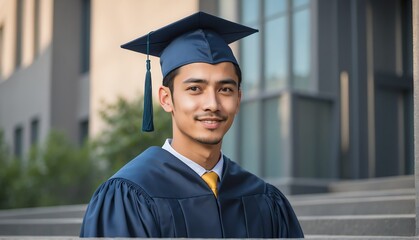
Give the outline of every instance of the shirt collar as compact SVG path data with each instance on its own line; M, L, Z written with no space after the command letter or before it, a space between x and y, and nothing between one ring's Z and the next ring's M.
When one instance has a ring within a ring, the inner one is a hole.
M211 170L207 170L200 165L193 161L182 155L172 148L171 143L172 139L166 139L165 144L161 147L173 155L188 166L189 167L201 177L204 173L212 171L216 173L219 177L219 178L221 182L221 177L222 175L224 158L222 153L221 151L221 156L219 160L215 166Z

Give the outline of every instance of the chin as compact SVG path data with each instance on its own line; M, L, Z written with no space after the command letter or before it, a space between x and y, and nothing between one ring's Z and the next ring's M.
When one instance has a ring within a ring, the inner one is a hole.
M218 145L220 142L221 144L222 138L195 138L196 141L202 144L209 145Z

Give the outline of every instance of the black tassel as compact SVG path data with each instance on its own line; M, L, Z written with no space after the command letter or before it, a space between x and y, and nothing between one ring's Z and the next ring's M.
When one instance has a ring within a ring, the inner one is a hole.
M145 132L150 132L154 131L153 117L153 113L152 92L152 87L151 74L150 70L151 68L151 64L149 58L149 38L151 31L148 35L147 44L147 51L146 70L147 68L145 80L144 95L144 108L143 117L142 130Z

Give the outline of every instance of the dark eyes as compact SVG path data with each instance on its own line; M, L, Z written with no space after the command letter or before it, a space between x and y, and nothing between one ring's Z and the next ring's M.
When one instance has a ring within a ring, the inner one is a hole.
M219 89L219 92L225 94L229 94L234 92L234 89L230 87L223 87ZM203 90L198 86L188 86L186 90L194 93L198 93Z
M223 87L225 88L222 88L221 87L220 92L223 92L228 93L233 92L233 89L228 87Z
M188 91L192 91L195 92L199 90L199 87L195 86L191 86L187 88Z

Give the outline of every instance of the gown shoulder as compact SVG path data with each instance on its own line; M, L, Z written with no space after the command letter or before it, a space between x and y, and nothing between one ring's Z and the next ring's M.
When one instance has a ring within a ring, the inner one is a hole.
M291 205L288 200L282 192L274 186L266 182L266 194L272 205L272 210L273 214L277 216L276 219L282 219L278 223L279 227L278 228L280 232L278 236L286 236L289 238L303 238L304 236L303 232L296 215Z
M93 196L86 211L81 229L80 237L127 237L131 236L146 237L159 237L158 227L158 222L155 205L152 198L138 185L126 179L118 178L111 178L100 186L96 191Z

